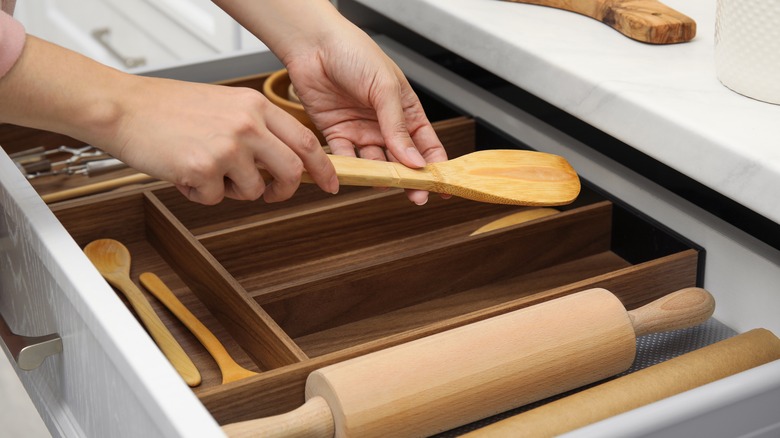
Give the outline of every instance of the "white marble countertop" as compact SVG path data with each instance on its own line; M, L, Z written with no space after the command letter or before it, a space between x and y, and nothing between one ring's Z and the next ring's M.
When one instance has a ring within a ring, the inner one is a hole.
M697 24L697 35L691 42L671 45L649 45L632 40L596 20L563 10L495 0L358 0L364 4L397 21L427 38L560 108L661 162L780 224L780 106L754 100L727 89L717 79L714 60L714 36L716 0L668 0L663 3L693 18Z

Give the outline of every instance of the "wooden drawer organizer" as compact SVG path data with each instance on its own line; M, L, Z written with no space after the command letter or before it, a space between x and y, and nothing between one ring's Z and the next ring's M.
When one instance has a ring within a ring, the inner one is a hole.
M204 382L193 390L220 424L283 413L302 405L306 376L316 368L595 286L612 290L630 310L697 281L698 251L587 188L575 203L550 216L472 236L479 227L524 208L433 197L425 207L414 206L400 191L344 187L335 197L305 184L289 202L270 204L227 200L213 207L187 202L171 184L157 182L50 205L52 210L81 247L98 238L116 238L128 247L133 258L131 276L137 284L140 272L155 271L194 314L210 328L240 364L260 374L224 386L216 364L195 338L150 294L152 305L201 371ZM434 123L451 157L472 151L478 143L477 122L462 116ZM0 128L0 142L10 152L40 145L54 146L72 141L54 135L5 125ZM76 181L72 176L69 180L33 180L42 195ZM240 83L259 87L263 77Z

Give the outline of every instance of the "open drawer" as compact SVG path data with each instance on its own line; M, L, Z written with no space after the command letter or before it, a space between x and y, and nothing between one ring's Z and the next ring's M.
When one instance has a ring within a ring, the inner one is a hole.
M512 222L482 233L483 227L535 209L473 202L456 198L444 200L433 195L423 208L411 204L401 191L343 187L337 196L323 193L313 186L302 186L290 201L274 204L226 200L215 207L190 203L169 183L153 182L122 187L113 191L49 204L49 210L80 249L95 239L114 238L127 246L132 256L131 277L139 286L138 277L143 271L156 273L193 314L213 332L236 361L257 375L224 385L216 363L192 334L158 301L147 293L155 311L190 356L202 375L202 383L191 390L213 419L220 425L287 412L303 404L306 375L319 368L590 288L602 287L614 292L629 310L676 290L701 284L702 249L585 184L580 197L572 204L522 222ZM448 115L434 124L451 158L486 146L519 147L472 118ZM78 145L73 139L5 125L0 130L0 142L9 154L34 146L56 147L61 144ZM51 177L31 180L38 193L43 195L85 184L74 177ZM260 89L266 75L231 82ZM99 181L133 173L127 169L95 178ZM171 383L173 395L189 390L179 381ZM142 327L130 325L128 331L141 333ZM171 369L162 376L175 379ZM98 292L110 291L104 284ZM119 303L120 294L110 296Z
M338 195L325 194L314 186L302 186L290 201L274 204L226 200L213 207L188 202L170 183L154 182L51 204L50 209L81 249L95 239L110 238L122 242L132 254L131 278L139 285L139 274L150 271L160 276L179 299L215 334L235 360L257 375L223 385L217 365L198 340L160 303L148 293L153 308L193 360L202 375L202 383L192 390L220 425L285 412L303 404L305 377L314 369L589 288L602 287L613 291L630 310L668 293L697 284L700 250L585 187L575 203L519 223L514 221L484 233L482 227L538 209L479 203L457 198L444 200L434 195L423 208L411 204L401 191L343 187ZM496 142L469 117L452 117L434 123L452 158L476 149L481 140ZM1 142L10 154L30 145L53 147L73 140L41 132L5 126ZM32 183L42 195L84 183L84 176L33 178ZM259 88L265 76L234 81ZM127 168L109 175L114 178L133 172Z

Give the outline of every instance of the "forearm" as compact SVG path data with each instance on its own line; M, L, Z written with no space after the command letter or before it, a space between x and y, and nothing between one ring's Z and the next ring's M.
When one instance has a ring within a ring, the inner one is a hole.
M28 35L22 54L8 73L0 79L0 122L12 123L61 133L90 142L100 141L111 136L115 124L119 117L118 93L127 92L124 82L120 80L124 74L71 51Z
M260 2L252 2L244 0L214 0L212 1L237 20L243 26L260 39L284 62L293 52L298 51L305 47L314 47L320 41L336 33L345 26L352 26L337 10L328 0L267 0Z

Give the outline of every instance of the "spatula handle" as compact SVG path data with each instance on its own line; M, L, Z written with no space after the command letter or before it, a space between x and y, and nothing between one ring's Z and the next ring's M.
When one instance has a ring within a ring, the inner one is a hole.
M348 186L379 187L405 188L427 190L433 190L433 175L427 168L419 169L411 169L399 163L365 159L353 157L329 154L328 157L334 166L340 184ZM269 181L274 178L265 169L259 169L264 180ZM300 181L312 184L313 180L305 170Z
M706 290L699 288L685 288L667 295L637 309L628 312L637 337L653 333L657 333L696 326L704 322L712 316L715 306L714 298Z

